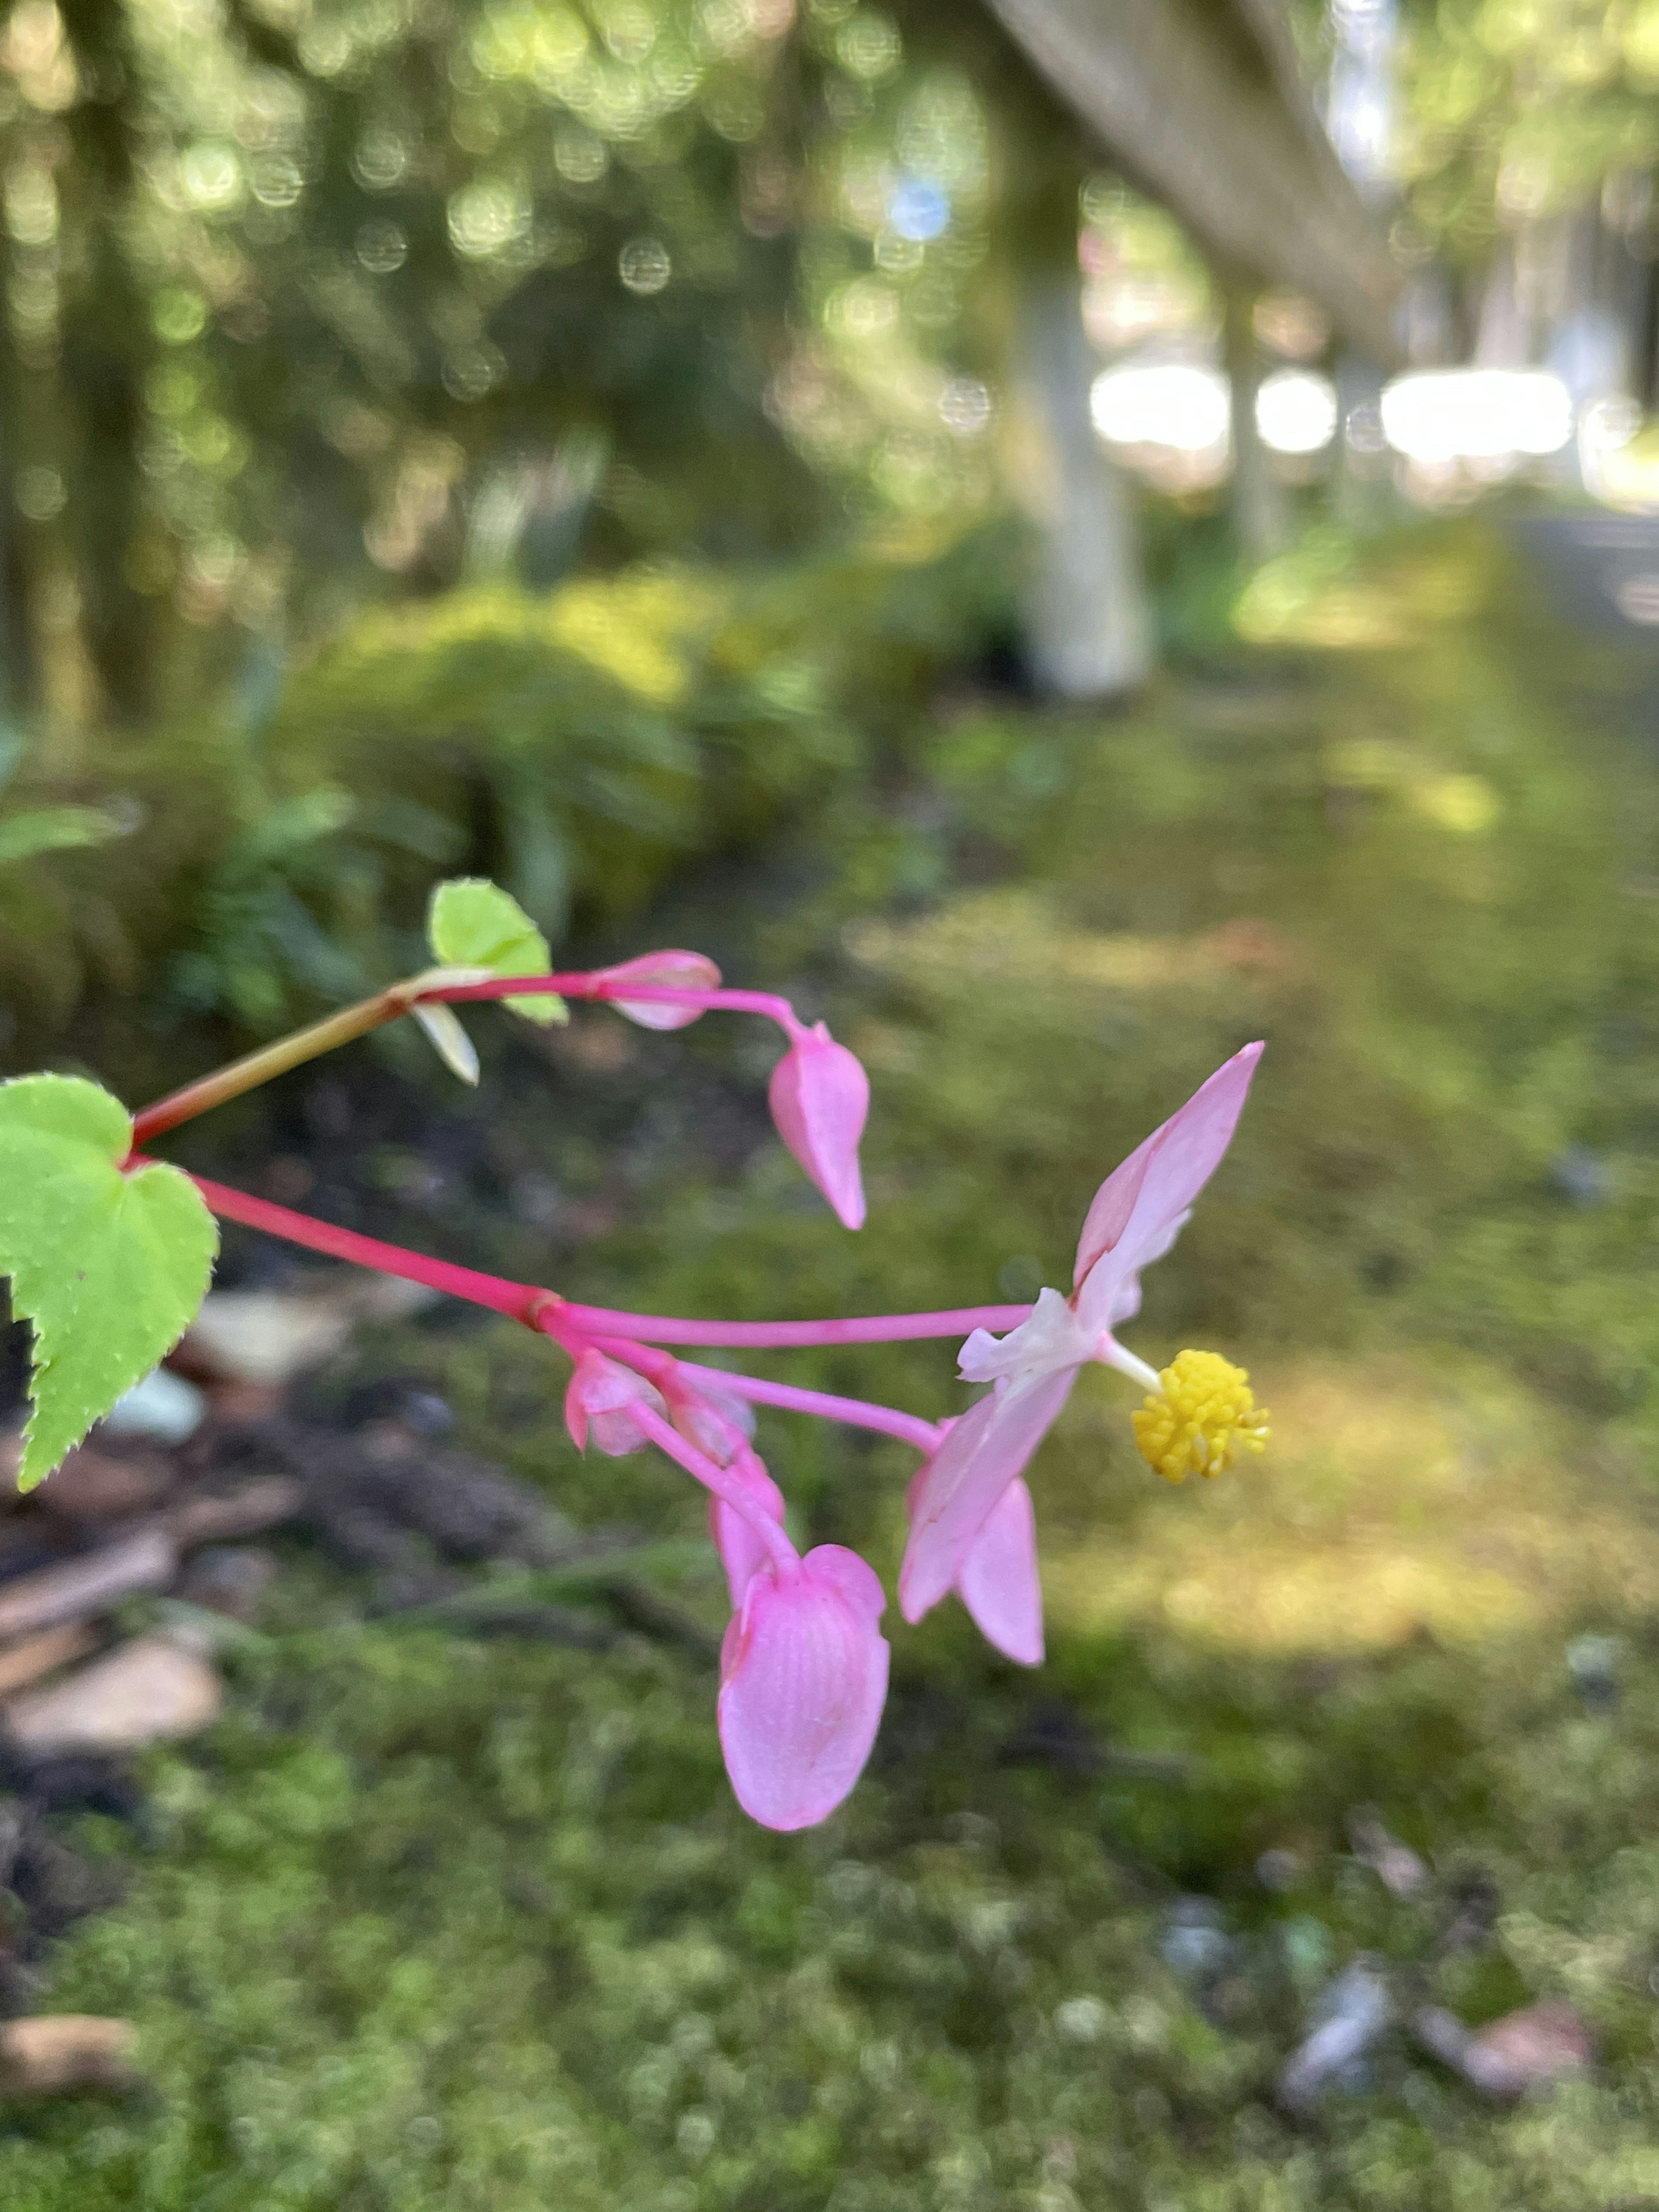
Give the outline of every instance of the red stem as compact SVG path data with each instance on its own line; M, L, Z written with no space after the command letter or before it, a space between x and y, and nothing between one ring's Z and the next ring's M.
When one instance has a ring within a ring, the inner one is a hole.
M562 1299L549 1290L503 1279L420 1254L328 1224L198 1176L191 1178L216 1214L330 1256L427 1285L433 1289L508 1316L526 1326L562 1339ZM136 1153L128 1164L132 1168L150 1164Z
M726 1322L637 1315L575 1304L544 1287L518 1283L366 1237L198 1176L192 1181L216 1214L319 1253L410 1280L503 1314L554 1338L567 1347L605 1336L637 1338L645 1342L775 1348L908 1340L966 1334L975 1327L1000 1331L1014 1328L1030 1316L1030 1305L986 1307L915 1314L779 1322ZM125 1163L129 1170L155 1164L136 1152Z

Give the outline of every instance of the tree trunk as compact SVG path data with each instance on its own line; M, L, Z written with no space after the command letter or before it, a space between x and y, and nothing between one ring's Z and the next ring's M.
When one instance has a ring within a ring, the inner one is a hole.
M144 422L143 385L152 352L146 303L126 248L138 135L138 66L125 11L117 0L64 0L60 11L81 66L92 80L93 94L72 107L65 124L92 204L85 210L86 280L64 301L62 378L79 430L71 498L86 643L109 711L118 722L135 723L151 703L155 611L134 589L125 568L143 501L138 457Z
M1239 547L1247 559L1261 563L1284 550L1290 538L1290 511L1285 487L1273 475L1270 458L1256 422L1256 400L1261 380L1260 358L1253 326L1254 291L1234 281L1224 290L1224 363L1229 380L1233 470L1231 505L1234 527Z
M1143 683L1154 662L1153 625L1145 586L1133 489L1100 449L1090 411L1091 385L1098 366L1083 327L1078 279L1049 272L1031 280L1023 293L1016 375L1032 463L1020 489L1039 531L1040 555L1028 605L1029 641L1035 673L1043 688L1070 700L1120 696Z

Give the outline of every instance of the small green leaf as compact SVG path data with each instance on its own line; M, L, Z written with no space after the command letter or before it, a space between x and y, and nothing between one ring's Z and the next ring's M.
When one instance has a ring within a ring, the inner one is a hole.
M131 1386L155 1366L194 1318L208 1285L218 1238L214 1218L188 1176L161 1163L124 1176L119 1168L131 1149L131 1121L118 1100L86 1079L42 1073L0 1084L0 1273L11 1276L13 1309L33 1327L32 1411L19 1477L20 1489L33 1488Z
M463 878L440 883L432 894L428 914L428 939L435 958L444 965L481 965L504 977L548 975L553 970L550 949L543 933L508 893L485 879ZM569 1018L564 1000L554 994L504 1000L510 1010L542 1024L562 1023Z
M123 834L123 823L114 817L93 807L64 805L27 810L0 819L0 865L18 861L49 851L93 846L106 842Z

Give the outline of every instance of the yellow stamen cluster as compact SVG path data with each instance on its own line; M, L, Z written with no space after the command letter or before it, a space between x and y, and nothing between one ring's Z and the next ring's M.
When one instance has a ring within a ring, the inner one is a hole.
M1161 1394L1150 1395L1132 1418L1139 1448L1150 1466L1170 1482L1180 1483L1190 1471L1211 1477L1229 1468L1237 1451L1261 1452L1269 1435L1267 1411L1255 1407L1247 1372L1212 1352L1186 1349L1160 1374Z

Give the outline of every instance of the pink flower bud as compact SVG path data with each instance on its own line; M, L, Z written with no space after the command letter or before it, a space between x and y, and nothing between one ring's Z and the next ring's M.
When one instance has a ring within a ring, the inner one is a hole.
M760 1535L741 1513L715 1497L709 1503L710 1533L727 1576L732 1607L740 1607L752 1576L768 1561L769 1554ZM765 1514L782 1526L787 1508L782 1494L757 1455L746 1447L732 1459L729 1471L741 1482Z
M827 1545L807 1554L798 1571L781 1580L770 1563L753 1575L722 1644L719 1727L727 1770L739 1804L759 1824L778 1831L793 1831L823 1820L849 1794L868 1759L885 1700L890 1652L876 1626L885 1604L878 1578L857 1553Z
M661 1395L641 1376L592 1348L580 1352L565 1397L566 1425L579 1449L585 1451L590 1440L605 1455L622 1456L643 1448L646 1440L627 1409L641 1403L660 1416L666 1415Z
M834 1042L823 1022L809 1030L800 1030L773 1073L768 1095L774 1121L787 1146L848 1229L861 1228L866 1212L857 1150L869 1106L868 1077L854 1053Z
M718 1466L727 1466L754 1434L755 1419L751 1405L731 1393L702 1383L694 1389L682 1382L677 1387L671 1382L668 1387L672 1421L678 1432Z
M604 999L629 1019L650 1029L666 1031L682 1028L698 1019L703 1010L698 1006L648 1000L634 1000L611 994L613 987L626 984L700 992L718 990L722 981L720 969L708 957L692 951L671 949L651 952L596 972L594 980L608 986Z

